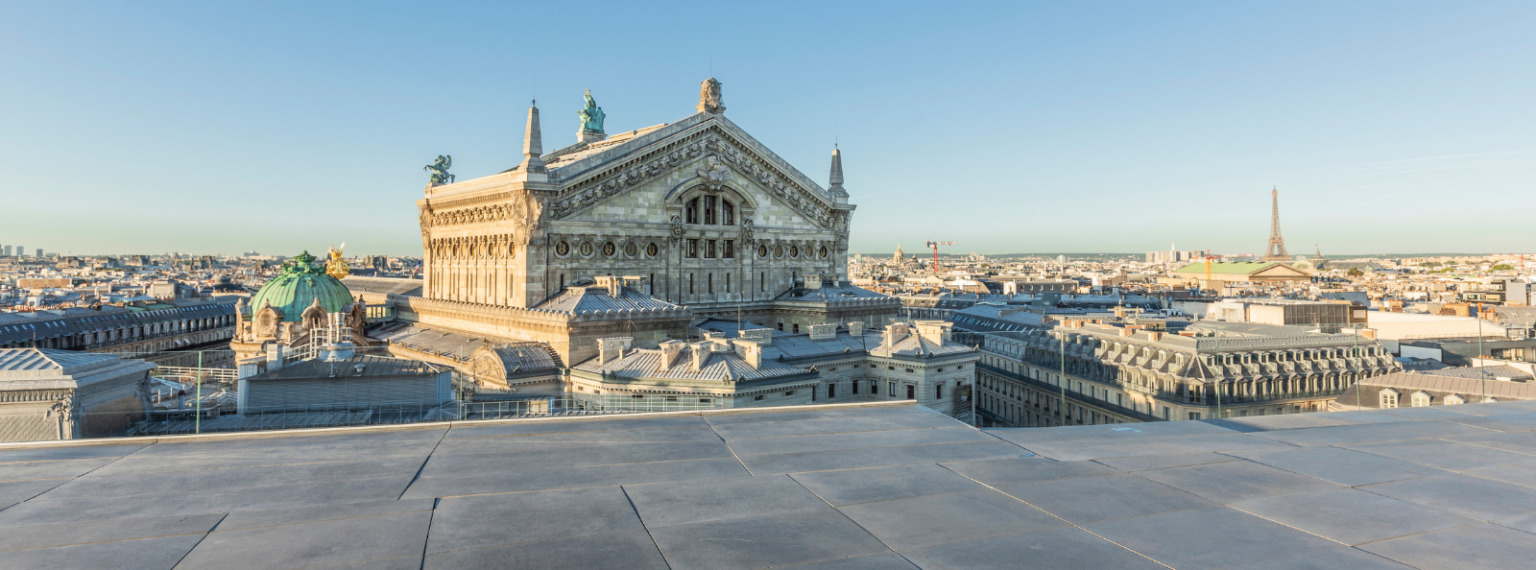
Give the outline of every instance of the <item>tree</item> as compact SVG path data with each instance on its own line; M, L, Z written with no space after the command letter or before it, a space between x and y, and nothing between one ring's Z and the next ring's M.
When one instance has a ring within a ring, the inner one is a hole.
M1358 268L1351 268L1345 273L1351 277L1361 277L1364 273Z
M1506 264L1497 264L1492 267L1492 270L1497 271L1503 271L1514 270L1513 266Z

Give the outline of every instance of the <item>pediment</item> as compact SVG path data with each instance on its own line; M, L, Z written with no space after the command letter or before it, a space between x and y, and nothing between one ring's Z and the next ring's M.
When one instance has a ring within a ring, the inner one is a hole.
M722 176L748 181L794 210L806 219L824 227L832 227L834 205L825 190L723 117L701 114L570 164L554 173L560 188L545 210L546 216L555 219L567 218L585 211L610 198L633 190L653 180L681 171L699 177L702 184L721 183L711 176ZM708 162L712 168L700 169L700 162Z
M1256 277L1308 277L1311 275L1300 269L1283 264L1277 264L1270 267L1254 272L1252 275Z

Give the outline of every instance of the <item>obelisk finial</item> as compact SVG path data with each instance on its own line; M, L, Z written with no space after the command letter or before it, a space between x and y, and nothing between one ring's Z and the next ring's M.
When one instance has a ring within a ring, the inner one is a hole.
M539 118L539 112L534 99L531 103L528 113L523 150L524 158L518 167L525 172L544 172L546 168L541 158L542 150L542 141Z

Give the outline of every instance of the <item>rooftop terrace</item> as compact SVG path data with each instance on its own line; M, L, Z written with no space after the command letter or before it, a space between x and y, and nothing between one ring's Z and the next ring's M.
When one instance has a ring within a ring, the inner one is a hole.
M1536 548L1536 401L1203 421L980 431L913 405L850 405L557 420L466 422L406 428L352 428L298 433L150 438L81 444L19 445L0 450L0 565L8 568L111 567L170 568L343 566L377 568L507 567L652 568L964 568L997 567L1098 568L1526 568Z

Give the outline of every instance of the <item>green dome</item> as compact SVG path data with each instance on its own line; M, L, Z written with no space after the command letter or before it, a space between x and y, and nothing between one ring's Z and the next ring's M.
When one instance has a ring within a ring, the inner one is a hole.
M250 310L254 313L267 304L283 313L283 321L296 322L301 321L301 314L317 300L326 312L331 313L344 311L349 304L353 303L353 298L347 287L339 280L327 274L324 265L314 263L315 258L306 251L284 265L282 274L268 281L251 299Z

